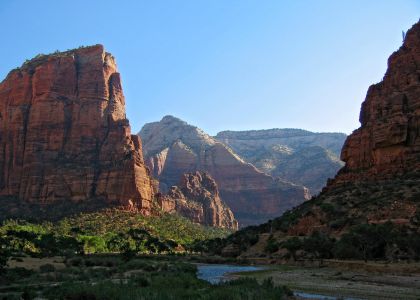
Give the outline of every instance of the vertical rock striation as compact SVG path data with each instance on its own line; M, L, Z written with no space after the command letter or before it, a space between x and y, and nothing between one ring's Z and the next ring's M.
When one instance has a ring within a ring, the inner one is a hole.
M125 114L125 102L120 79L114 58L111 54L105 52L103 46L97 45L48 55L41 55L23 64L21 68L13 70L0 85L0 196L12 196L29 203L46 204L67 201L80 203L93 199L99 200L107 205L120 205L149 214L153 197L153 183L144 164L140 138L136 135L131 135L129 123Z
M392 178L414 172L419 172L420 168L420 23L416 23L407 33L403 44L398 51L394 52L388 59L388 68L382 81L370 87L361 108L360 119L361 127L353 132L346 141L342 151L341 158L346 164L330 186L348 181L382 179Z
M294 183L302 185L308 188L313 195L319 193L325 185L328 179L334 177L337 172L344 164L339 158L342 147L347 135L340 133L317 133L299 129L268 129L266 130L232 131L223 131L218 133L215 138L230 147L245 160L251 163L260 170L275 177L279 177Z
M234 213L241 226L261 223L277 216L308 199L310 194L305 187L275 178L258 170L251 164L244 161L228 147L211 137L200 129L172 116L166 116L159 122L149 123L144 126L139 134L144 142L144 153L146 162L155 176L159 179L161 189L165 192L171 185L176 185L182 174L191 172L200 171L209 173L216 180L222 198Z
M160 197L159 201L164 211L171 212L176 212L188 218L197 223L211 226L227 228L237 230L239 225L232 212L226 204L220 198L217 184L208 173L198 172L183 175L178 186L172 186L167 195Z
M346 164L327 185L319 195L270 222L260 226L257 230L260 238L266 237L272 234L280 241L294 236L308 236L316 232L329 235L339 240L345 234L351 232L351 240L356 246L343 256L358 257L358 253L374 251L375 258L384 257L395 259L410 259L416 257L415 242L420 232L420 20L407 33L402 46L388 58L388 68L382 81L369 87L365 101L361 105L360 120L361 126L347 138L342 149L341 158ZM261 244L247 246L245 251L237 250L234 255L261 257ZM382 234L379 228L359 225L393 224L392 231L386 228L388 236L381 237L378 241L371 240ZM227 242L226 252L238 249L233 242ZM237 234L255 233L255 228L249 228ZM373 245L369 251L365 248L366 239ZM392 235L401 237L401 242L392 238L389 244ZM412 243L403 244L412 237Z

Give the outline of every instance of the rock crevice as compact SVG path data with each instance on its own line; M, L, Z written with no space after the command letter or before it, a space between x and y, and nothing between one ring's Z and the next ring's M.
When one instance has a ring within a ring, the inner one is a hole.
M160 204L164 211L172 213L176 212L181 215L188 218L197 223L236 230L238 229L238 223L229 207L221 200L217 184L209 174L204 172L186 173L181 178L180 183L176 186L172 186L167 194L159 198Z
M146 214L150 214L154 191L153 182L144 164L141 149L141 141L130 133L130 126L125 114L125 103L119 74L113 56L103 50L103 46L98 45L62 52L39 56L23 64L21 68L11 71L0 85L0 179L0 196L13 196L29 203L51 203L66 201L76 203L87 201L92 198L98 199L107 205L118 205L141 211Z
M177 184L182 174L199 171L208 173L216 181L219 188L221 197L234 213L241 226L261 223L279 215L288 209L297 205L310 198L309 192L305 187L291 183L287 181L275 178L260 171L251 164L247 163L227 146L211 137L200 129L172 116L166 116L159 122L150 123L145 125L139 134L144 142L144 152L146 163L160 182L161 191L166 191L173 185Z

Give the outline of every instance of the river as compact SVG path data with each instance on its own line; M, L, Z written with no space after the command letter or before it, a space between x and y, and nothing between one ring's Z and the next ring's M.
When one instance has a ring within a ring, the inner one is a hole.
M197 278L205 280L212 284L216 284L220 283L224 281L230 280L229 274L240 272L251 272L265 269L268 267L262 266L242 266L238 265L216 264L197 264ZM311 299L334 300L361 300L354 298L347 298L322 295L298 291L294 291L294 295L302 299Z

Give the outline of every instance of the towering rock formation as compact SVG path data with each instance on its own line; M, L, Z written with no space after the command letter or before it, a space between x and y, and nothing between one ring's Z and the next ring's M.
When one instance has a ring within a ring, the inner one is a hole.
M153 183L144 164L140 137L130 134L130 126L125 114L125 103L120 78L114 58L111 54L105 52L103 46L97 45L48 55L40 55L33 59L24 63L22 67L11 71L0 85L0 195L14 197L31 204L52 204L62 202L82 203L95 199L107 205L120 205L149 214L153 197Z
M403 241L393 240L388 245L389 239L385 242L385 236L381 242L383 253L376 253L380 257L386 256L386 251L395 251L395 246L406 257L418 257L418 253L408 253L417 247L420 234L420 21L408 31L400 49L391 55L388 61L388 68L382 82L371 86L361 107L360 118L361 126L348 137L344 145L341 155L345 165L318 196L286 213L272 222L261 225L257 230L251 228L247 229L260 236L263 243L271 233L279 240L286 239L291 236L307 236L316 231L335 237L339 240L342 235L349 232L354 228L360 228L352 242L359 242L358 236L362 236L360 243L367 242L362 238L374 239L375 235L368 236L375 228L367 231L367 224L393 224ZM260 255L261 245L251 245L240 255ZM236 245L228 241L227 251ZM238 236L249 234L245 228L244 232L238 232ZM238 250L233 255L237 255L243 250ZM409 245L411 236L413 243ZM242 240L237 236L235 240Z
M268 174L282 178L292 182L306 186L310 189L311 194L319 193L326 183L328 178L334 177L338 170L343 166L343 162L339 158L341 150L347 135L340 133L316 133L299 129L269 129L267 130L235 131L224 131L217 134L216 139L222 142L230 147L243 158L254 165L260 170Z
M143 149L146 162L155 177L159 178L161 189L164 191L177 183L182 174L197 171L206 171L213 177L219 186L221 197L233 211L241 226L260 223L276 216L308 199L309 195L307 189L301 186L277 179L258 170L252 165L244 161L230 149L199 129L171 116L166 116L159 122L146 124L139 133L144 143Z
M220 198L217 185L213 178L207 173L196 172L183 175L178 186L172 186L168 194L164 196L159 197L160 204L164 211L171 212L176 212L188 218L197 223L211 226L227 228L237 230L238 228L238 223L235 219L232 212Z
M339 234L355 224L366 223L383 223L388 221L398 224L404 224L418 228L417 220L420 215L420 23L417 23L408 31L402 46L389 57L387 70L381 83L372 85L368 90L366 98L361 107L360 118L361 126L348 137L342 149L341 158L346 164L317 198L310 202L307 207L298 208L295 213L302 216L289 229L289 234L309 234L316 229Z
M417 175L420 169L420 29L420 22L408 31L403 44L400 49L391 55L388 61L388 69L382 82L371 86L367 93L366 99L362 105L360 116L361 127L353 132L346 141L341 156L346 164L333 183L343 183L349 181L368 179L383 179L406 175L413 172Z

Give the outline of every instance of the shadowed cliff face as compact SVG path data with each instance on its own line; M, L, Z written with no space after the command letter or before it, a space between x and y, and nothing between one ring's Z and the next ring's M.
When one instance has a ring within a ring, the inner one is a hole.
M107 204L120 205L148 214L153 196L152 184L143 161L141 142L138 136L131 135L129 123L125 115L125 102L119 74L113 56L105 52L102 45L98 45L34 58L26 63L20 68L13 70L0 85L0 194L16 197L27 202L47 204L61 201L82 202L92 198L99 199Z
M343 165L339 158L341 149L347 135L340 133L316 133L299 129L269 129L267 130L233 131L227 131L219 132L215 138L230 147L248 162L252 163L260 170L268 174L282 178L295 183L303 185L309 188L311 194L318 194L326 184L328 178L332 178Z
M211 176L206 173L196 172L192 173L184 174L181 179L179 185L171 187L167 195L159 197L159 201L163 210L169 212L176 212L183 216L188 218L197 223L212 226L228 228L238 230L238 224L232 212L226 204L220 198L217 184Z
M415 220L420 211L420 23L416 23L408 32L403 44L398 51L394 52L388 59L388 68L382 81L369 87L365 101L361 104L360 120L361 126L348 137L342 149L341 157L345 165L319 196L313 201L319 205L311 207L311 212L301 218L288 231L293 234L307 234L318 228L328 231L342 231L353 222L357 223L382 223L389 221L395 223L418 227ZM340 226L329 227L328 224L342 218ZM333 214L324 212L321 208L328 206L335 210Z
M166 116L159 122L146 124L139 133L144 143L144 153L146 162L155 177L159 178L161 190L166 191L169 186L176 185L180 177L185 173L199 171L208 172L216 181L220 191L221 197L233 211L241 226L260 223L278 215L308 199L309 195L306 188L279 179L275 179L269 175L263 173L250 164L245 162L229 148L214 139L199 129L171 116Z
M263 224L255 230L260 237L266 237L271 233L280 241L297 236L308 236L315 232L319 232L338 238L358 228L362 230L375 230L377 224L389 224L398 230L399 237L413 238L413 246L420 232L420 58L420 21L408 31L403 44L400 49L392 54L388 61L388 68L382 82L371 86L361 107L360 118L361 126L348 137L344 145L341 155L345 165L318 196L308 201L269 223ZM235 255L264 255L257 246L249 246L246 251L237 250ZM405 257L416 257L418 253L411 253L406 246L399 244L398 248ZM393 247L397 247L393 240L393 244L384 246L392 257ZM237 234L247 236L247 229ZM366 233L362 232L361 239L366 238ZM228 244L227 250L235 246ZM358 238L353 241L359 242Z
M349 180L354 176L356 180L362 175L367 178L389 178L412 171L418 171L420 167L420 49L420 26L418 22L407 34L404 42L400 49L390 56L388 62L388 68L382 82L371 86L367 93L366 99L362 105L360 116L361 127L353 132L346 141L341 157L347 164L335 181L339 182Z

